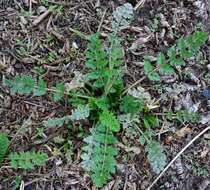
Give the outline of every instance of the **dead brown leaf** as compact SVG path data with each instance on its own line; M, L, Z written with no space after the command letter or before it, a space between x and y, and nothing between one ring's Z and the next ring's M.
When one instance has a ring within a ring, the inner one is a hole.
M176 134L178 138L181 138L190 133L191 133L192 130L191 129L187 127L184 127L182 128L176 132Z
M139 49L138 48L138 46L146 43L151 39L151 35L147 35L140 37L132 43L131 47L128 49L133 50Z
M134 152L134 154L140 154L141 152L140 148L138 147L129 147L121 143L118 143L118 146L123 149L127 152Z
M200 156L201 158L205 158L208 154L210 150L209 148L205 148L201 153Z
M71 81L70 83L66 83L65 86L67 92L68 92L73 89L80 88L84 86L83 76L80 72L76 71L74 72L75 76Z

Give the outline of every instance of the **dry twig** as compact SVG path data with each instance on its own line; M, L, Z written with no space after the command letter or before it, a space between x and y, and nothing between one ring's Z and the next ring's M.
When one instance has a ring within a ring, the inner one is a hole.
M152 183L147 189L148 190L150 190L157 182L164 174L177 159L179 157L180 157L181 154L191 145L201 136L206 132L209 130L210 130L210 126L207 127L196 136L179 152L171 161L164 169L156 178Z
M134 8L135 12L139 7L142 7L146 1L147 0L140 0L136 5Z
M51 12L50 10L46 10L43 14L41 14L38 18L33 21L32 25L35 26L36 26L46 18Z

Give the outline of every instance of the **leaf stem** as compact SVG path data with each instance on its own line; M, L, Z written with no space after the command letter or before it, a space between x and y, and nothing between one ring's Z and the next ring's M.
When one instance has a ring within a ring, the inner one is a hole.
M126 94L128 91L136 86L140 83L147 78L147 76L143 76L142 78L138 80L133 84L123 91L122 96ZM158 68L155 68L154 70L149 73L149 74L153 72L158 70Z

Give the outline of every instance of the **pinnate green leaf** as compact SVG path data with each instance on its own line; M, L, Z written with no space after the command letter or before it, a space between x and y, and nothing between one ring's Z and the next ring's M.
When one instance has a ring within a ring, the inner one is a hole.
M163 53L159 53L157 60L157 64L158 64L160 68L160 72L166 74L173 74L175 71L174 70L166 61L165 55Z
M86 66L88 68L93 69L97 68L98 69L103 69L106 65L107 67L108 61L106 57L106 53L103 48L102 43L99 37L99 33L97 33L90 36L90 42L89 40L86 56L87 57Z
M130 3L125 3L124 5L117 7L115 11L113 13L112 28L114 31L118 31L123 29L127 27L131 22L133 18L134 14L133 7Z
M43 122L43 125L46 127L54 127L58 126L59 127L63 126L63 125L68 123L70 120L70 116L63 116L65 117L57 118L51 118Z
M97 71L91 71L93 72L89 72L85 77L86 80L88 81L98 79L101 77L101 73Z
M186 40L186 41L189 45L192 51L194 51L194 52L198 50L201 46L205 44L208 38L208 34L205 32L199 31L197 31L195 32L191 34L190 34Z
M158 174L163 170L166 164L166 157L162 150L161 145L159 144L160 143L154 140L151 140L151 142L150 140L146 146L146 150L148 154L148 158L152 167L153 171Z
M89 117L90 111L89 106L87 105L80 105L74 110L73 111L70 117L72 121L73 120L74 122L74 120L76 121L85 119Z
M153 70L155 69L153 65L151 64L149 60L145 59L144 62L144 72L145 74L150 80L155 81L160 81L160 77L158 73L155 71Z
M178 46L180 53L181 58L188 58L193 56L192 50L191 52L189 48L189 47L185 39L183 37L179 39L178 42Z
M122 64L122 60L124 56L124 51L122 45L121 46L122 39L118 37L113 34L109 34L108 39L110 46L108 53L109 59L110 59L110 63L108 63L114 66L118 66Z
M145 59L144 62L144 71L146 75L147 75L154 70L154 68L150 62L150 61Z
M171 46L173 47L169 48L167 53L169 57L169 60L171 65L175 65L180 66L185 65L185 64L184 60L183 60L179 58L177 58L176 50L176 46Z
M135 114L142 110L143 108L143 102L141 102L141 101L137 99L132 96L125 96L122 101L121 105L120 106L121 111L122 111L127 114L129 113L134 114Z
M47 86L44 80L43 79L39 79L37 83L37 86L34 90L34 96L42 96L46 94L47 90Z
M12 92L15 93L19 93L20 95L24 95L24 94L28 95L29 94L33 91L34 87L34 80L31 76L27 76L25 75L23 76L17 76L12 80L7 79L5 80L5 84L6 84L10 87Z
M157 117L153 116L155 115L145 114L143 119L144 125L147 129L151 128L153 126L158 126L158 121Z
M193 112L186 110L180 110L176 113L176 117L180 122L185 123L183 122L198 123L200 120L200 116L197 112Z
M112 112L107 111L103 111L100 116L100 120L101 124L107 127L112 131L114 132L118 132L120 130L120 126L119 122L116 118Z
M64 83L60 82L62 83L56 83L56 86L54 87L53 100L56 102L60 100L61 100L61 99L64 95L65 88Z
M83 152L81 156L81 157L83 161L82 160L82 165L85 170L90 172L93 166L93 160L94 148L97 146L99 146L99 142L97 142L95 137L97 136L97 130L94 128L92 128L90 129L91 135L87 136L83 141L87 144L82 148Z
M160 67L160 72L166 74L171 74L175 73L174 68L173 70L173 66L172 68L169 64L161 64Z
M24 169L32 169L36 166L43 166L46 161L48 157L46 153L41 152L37 152L33 151L32 152L28 151L26 152L18 152L10 153L9 158L11 166L15 169L19 169L17 168Z
M94 110L98 108L98 109L103 110L108 110L110 106L109 103L109 101L107 97L103 97L97 98L92 97L90 98L89 99L89 104L90 108Z
M0 164L1 164L6 154L9 144L9 140L6 134L2 133L0 133Z
M161 65L166 63L166 59L163 53L159 53L157 60L157 64Z
M106 130L110 128L105 127L104 125L100 125L95 128L90 129L91 133L86 139L85 137L85 142L88 144L83 147L83 152L82 156L83 162L82 162L84 169L85 169L91 173L91 178L94 183L97 187L101 187L106 184L108 179L110 179L112 174L114 174L115 170L116 163L115 156L117 155L117 151L114 145L117 141L110 130Z

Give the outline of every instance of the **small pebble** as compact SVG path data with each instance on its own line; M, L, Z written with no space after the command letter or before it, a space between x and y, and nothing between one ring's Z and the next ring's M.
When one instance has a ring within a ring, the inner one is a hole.
M210 100L210 90L206 89L202 92L202 94L203 96L209 99L207 100Z
M47 8L43 6L39 6L37 9L38 14L40 14L44 13L47 9Z
M126 170L126 166L123 164L117 164L117 171L122 174L125 174Z
M210 71L210 64L208 64L207 67L208 71Z
M28 190L33 190L33 188L31 184L28 185L23 189Z
M26 17L20 16L20 20L23 25L27 25L28 23L28 21L24 18Z
M4 100L4 107L6 108L10 108L11 106L11 100L10 96L6 96Z

